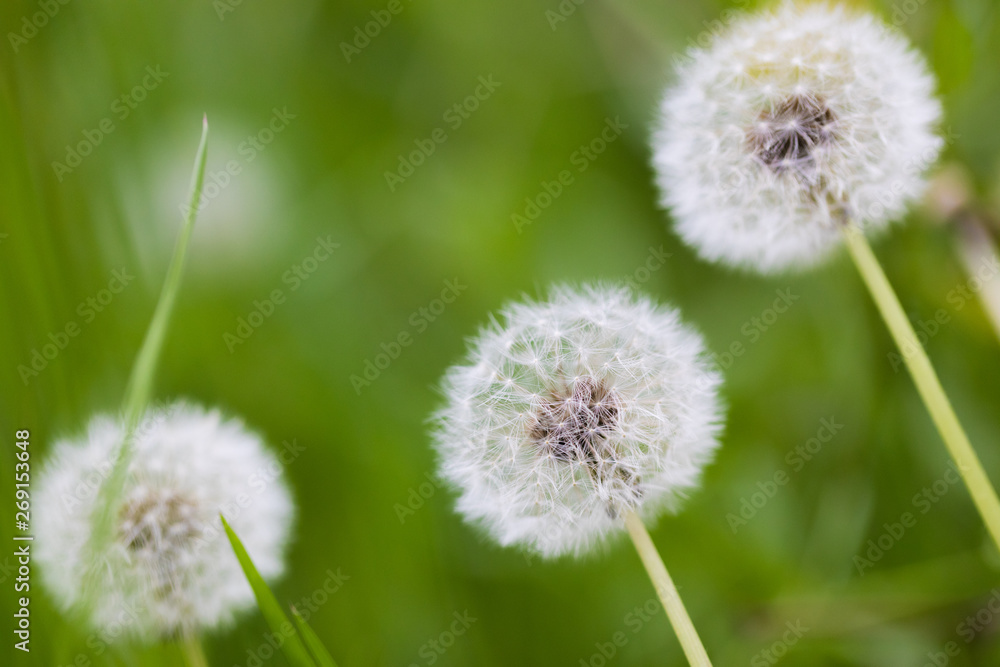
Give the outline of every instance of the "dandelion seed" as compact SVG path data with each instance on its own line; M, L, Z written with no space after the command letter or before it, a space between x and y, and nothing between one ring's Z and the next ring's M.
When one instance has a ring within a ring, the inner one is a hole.
M933 132L941 113L925 63L901 36L870 17L821 4L799 6L787 1L775 11L742 19L707 50L695 51L677 86L667 93L662 106L662 123L655 139L655 161L664 204L672 208L680 235L704 257L766 273L817 264L843 240L899 348L942 439L960 470L974 502L996 545L1000 548L1000 499L962 427L910 322L864 234L885 229L924 188L924 171L937 157L943 141ZM734 78L730 64L734 59L745 63L747 75Z
M841 221L848 217L872 233L885 229L924 188L923 171L936 159L943 141L934 133L942 111L933 96L934 83L921 56L899 35L870 16L822 4L802 5L786 2L773 12L740 18L706 50L694 50L688 64L680 69L678 83L666 92L654 141L654 162L664 205L672 210L678 234L704 258L767 273L815 265L839 246Z
M698 484L701 470L717 448L721 409L717 391L721 379L706 360L703 339L680 321L678 313L616 287L589 287L579 290L557 287L549 301L510 304L473 342L466 363L450 369L443 380L447 404L436 416L435 438L442 476L459 490L458 510L469 521L484 526L502 545L517 545L546 557L583 553L624 527L623 516L631 511L650 519L671 508Z
M57 442L53 456L39 476L35 507L43 520L37 523L37 556L46 587L65 609L85 612L94 628L122 625L126 635L149 641L187 635L229 623L239 611L254 606L254 597L221 527L220 511L238 531L264 577L276 577L283 571L283 553L289 536L294 509L276 458L265 449L259 437L237 420L183 402L147 412L138 428L122 497L114 516L114 541L93 561L87 548L95 513L98 487L106 478L125 433L121 421L104 415L93 418L83 439ZM85 595L84 581L97 577L94 600Z

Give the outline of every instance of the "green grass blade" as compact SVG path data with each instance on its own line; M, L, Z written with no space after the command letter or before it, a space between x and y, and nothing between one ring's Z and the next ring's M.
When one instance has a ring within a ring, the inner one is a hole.
M207 152L208 125L206 116L203 120L203 129L192 175L190 189L191 194L190 205L185 209L184 221L158 302L144 340L133 366L123 404L123 413L130 429L136 426L148 402L158 361L181 282L187 250L193 230L202 190Z
M123 401L122 410L125 426L125 437L118 449L112 470L100 491L93 517L93 528L88 545L95 567L100 567L100 555L112 538L114 510L123 488L136 430L148 402L158 361L181 282L186 255L193 229L203 184L207 150L208 128L207 117L203 117L202 132L191 180L190 205L185 212L183 224L153 316L141 347L133 365ZM84 582L88 597L95 582Z
M337 667L336 663L319 638L293 605L291 611L297 627L306 645L312 654L318 666L319 667Z
M219 515L233 549L252 588L260 609L272 631L285 639L281 647L289 661L295 667L317 667L305 647L291 622L284 613L279 603L258 572L251 559L238 537L223 517Z

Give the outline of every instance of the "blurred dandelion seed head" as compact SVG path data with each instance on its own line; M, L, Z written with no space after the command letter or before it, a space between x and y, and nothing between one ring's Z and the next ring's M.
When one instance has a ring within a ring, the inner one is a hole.
M93 556L89 546L100 486L106 481L125 432L120 420L98 415L90 423L83 441L66 440L56 444L55 452L39 477L36 504L46 521L37 524L37 554L44 583L63 608L83 612L94 627L101 628L129 617L124 633L134 638L152 640L227 624L241 610L253 607L253 594L223 532L218 516L222 511L240 535L264 577L280 576L294 511L290 495L280 475L271 474L281 466L258 437L238 421L184 402L148 412L138 427L124 491L115 514L114 540ZM86 582L96 577L95 594L88 596Z
M447 405L436 414L434 437L442 476L459 491L458 511L469 521L484 527L503 545L518 545L546 557L583 553L623 529L622 513L631 509L652 520L665 509L675 509L684 495L698 484L702 469L717 449L722 409L717 393L721 379L706 358L702 337L682 323L676 311L659 306L620 287L590 286L581 289L555 288L549 301L512 303L473 342L466 362L450 369L443 380Z
M678 82L666 92L654 141L654 162L663 205L671 209L679 234L705 258L768 273L814 265L830 254L839 244L838 220L848 216L874 233L886 228L924 188L923 172L936 160L943 141L934 132L942 111L933 94L934 82L923 59L902 36L870 16L823 4L797 5L787 1L773 11L739 18L706 49L696 49L678 71Z
M189 258L188 274L210 279L252 269L260 269L289 239L289 225L276 223L284 214L280 205L287 195L294 168L278 149L262 153L249 163L239 150L244 137L232 128L254 128L245 119L222 117L213 121L212 149L208 155L203 191L191 242L194 249ZM191 170L190 146L183 141L189 126L186 122L139 147L118 165L116 176L117 206L106 213L124 219L129 227L130 241L143 266L149 267L150 281L170 259L179 226L187 207ZM111 245L107 250L109 257L120 251Z

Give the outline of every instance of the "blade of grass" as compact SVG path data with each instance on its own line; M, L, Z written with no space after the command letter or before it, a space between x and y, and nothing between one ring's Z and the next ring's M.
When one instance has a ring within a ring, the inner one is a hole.
M336 663L319 638L294 606L292 606L291 611L297 627L307 647L310 651L319 667L337 667Z
M184 221L158 302L141 348L134 363L127 387L123 407L126 422L131 429L136 426L148 402L157 365L182 278L185 260L201 197L207 153L208 128L207 117L203 117L203 129L190 184L190 202L184 213Z
M259 608L272 631L285 638L281 647L289 661L295 667L317 667L295 630L291 622L284 613L276 598L260 575L243 545L224 517L219 515L233 549L257 600Z
M185 259L193 229L203 184L207 150L208 128L207 117L203 117L203 127L190 184L190 206L186 209L182 227L155 310L141 347L133 365L123 401L122 412L125 425L125 436L115 455L111 472L102 487L93 517L93 529L87 546L93 555L98 556L112 539L114 508L123 487L137 427L148 402L157 365L182 278ZM100 558L91 558L92 562L99 568ZM94 582L84 584L89 588Z

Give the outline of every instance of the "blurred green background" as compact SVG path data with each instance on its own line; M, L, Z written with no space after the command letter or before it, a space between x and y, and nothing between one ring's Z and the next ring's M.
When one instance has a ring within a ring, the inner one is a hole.
M435 383L491 311L523 293L540 295L551 282L633 278L649 295L680 305L727 367L728 424L720 454L684 511L651 531L716 665L772 665L772 646L784 665L923 665L954 640L950 665L1000 665L999 621L987 605L1000 581L1000 563L962 486L948 486L924 515L913 498L945 475L948 459L907 375L891 363L892 343L846 255L809 274L762 280L702 263L667 229L650 180L648 131L672 61L733 4L709 1L445 2L189 1L149 4L4 0L0 54L0 303L2 487L12 488L14 430L31 429L35 473L56 438L78 432L93 412L115 410L152 311L178 227L203 112L211 123L206 199L156 387L156 399L184 396L242 415L273 444L295 441L306 450L285 469L300 509L287 574L274 588L284 603L311 596L337 568L350 578L309 619L342 665L683 665L683 656L662 612L635 615L654 595L634 550L625 540L584 561L543 562L500 548L461 522L448 490L435 488L425 420L440 400ZM928 321L943 307L950 318L928 341L929 352L988 471L1000 484L1000 347L978 302L947 300L967 279L955 252L955 234L917 211L876 248L914 321ZM873 11L901 22L939 77L951 139L945 156L970 167L982 198L996 203L1000 160L1000 6L991 0L872 2ZM32 586L33 651L13 664L80 665L176 664L177 653L116 641L105 649L58 612L35 571ZM267 629L259 613L249 612L237 626L207 638L212 665L247 665ZM918 521L862 574L855 560L908 510ZM35 377L17 372L70 321L82 329ZM286 300L237 344L225 337L277 288ZM827 418L844 426L798 471L785 455L815 437ZM743 526L730 520L780 470L790 477ZM413 340L365 386L353 380L405 331ZM86 306L122 268L136 278L98 312ZM579 153L609 122L624 126L599 156ZM564 169L574 178L554 200L538 196ZM785 314L769 317L778 289L799 297ZM309 262L320 237L340 245L325 262ZM12 580L3 567L4 628L11 626ZM459 637L441 637L465 611L477 620ZM528 199L547 206L520 230L511 216L531 214ZM438 307L447 280L463 285L457 300ZM5 499L0 539L11 545L12 511ZM981 625L968 643L960 623L979 612ZM599 652L620 631L627 641L608 659ZM809 630L789 636L787 622Z

